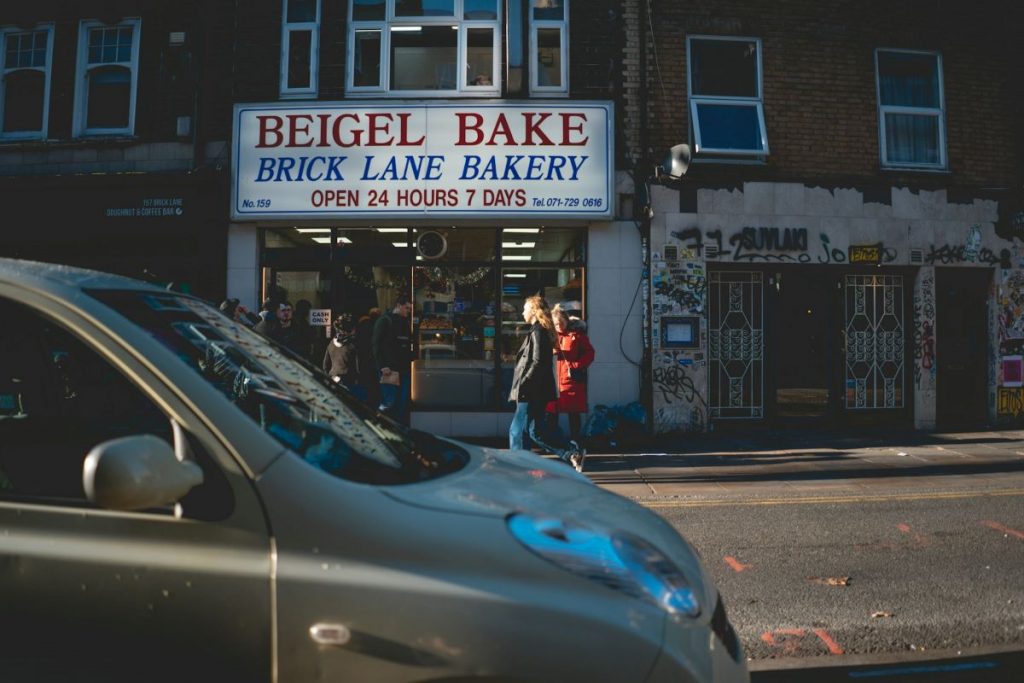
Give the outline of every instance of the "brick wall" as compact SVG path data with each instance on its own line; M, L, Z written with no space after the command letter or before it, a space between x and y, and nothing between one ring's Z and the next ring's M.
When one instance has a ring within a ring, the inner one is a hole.
M876 0L714 0L652 0L650 24L641 0L624 0L626 22L647 30L646 89L650 147L657 151L689 139L685 41L687 35L733 35L762 39L764 107L770 154L765 167L700 167L699 176L724 176L774 180L820 179L823 183L880 180L886 183L943 186L1005 187L1021 183L1021 113L1020 58L1015 48L1022 10L1016 4L990 0L907 0L903 2ZM880 170L874 50L879 47L939 50L943 61L949 174L901 173ZM638 69L632 69L638 38L630 37L625 59L627 128L631 147L640 144L639 109L642 105Z

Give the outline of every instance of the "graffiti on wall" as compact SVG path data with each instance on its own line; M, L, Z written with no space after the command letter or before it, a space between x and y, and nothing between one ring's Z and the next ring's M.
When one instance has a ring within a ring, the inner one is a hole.
M1024 344L1024 271L1004 271L1002 275L1002 283L998 290L998 328L1000 351L1002 355L1019 353Z
M685 248L712 257L723 256L736 262L787 262L810 263L813 259L807 228L745 227L726 238L720 229L702 231L696 227L671 232L673 237L684 242ZM842 264L861 256L864 247L852 246L848 252L832 245L827 233L819 233L820 249L817 254L816 261L823 264ZM871 247L878 263L890 263L896 260L897 254L895 249L885 247L880 243Z
M706 365L703 354L687 352L663 351L654 356L653 379L656 418L655 423L659 431L702 431L706 424L707 407L706 400L701 389L706 382Z
M1011 417L1016 418L1024 415L1024 388L1020 387L999 387L997 391L997 415L1004 417Z
M929 273L923 277L914 293L914 371L915 385L919 389L923 388L922 381L926 376L934 383L936 373L935 344L934 332L935 326L935 291L934 274Z
M707 285L703 268L693 263L688 263L678 267L657 268L652 281L655 298L656 310L662 313L682 313L699 314L704 310Z

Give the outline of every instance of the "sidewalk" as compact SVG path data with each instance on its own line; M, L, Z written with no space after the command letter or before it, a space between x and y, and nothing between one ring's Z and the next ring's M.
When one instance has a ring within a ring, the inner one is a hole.
M756 504L767 499L799 502L817 497L892 497L896 490L920 493L934 490L951 491L984 488L998 491L1009 486L1006 474L1024 472L1024 431L933 433L910 432L878 434L860 434L790 431L760 434L698 435L684 443L661 442L667 448L638 453L593 454L587 456L585 472L596 484L624 496L649 504L711 504L715 502Z

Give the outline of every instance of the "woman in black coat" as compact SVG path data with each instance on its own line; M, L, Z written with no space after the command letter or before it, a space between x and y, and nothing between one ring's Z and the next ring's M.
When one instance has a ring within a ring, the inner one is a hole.
M523 310L524 320L532 326L517 355L509 400L516 402L516 411L510 427L509 438L510 449L524 449L523 433L528 432L531 439L536 445L553 453L578 471L582 471L584 453L575 442L569 441L569 448L559 448L550 444L551 438L542 434L547 404L557 398L553 370L553 345L556 333L547 302L540 295L526 299Z

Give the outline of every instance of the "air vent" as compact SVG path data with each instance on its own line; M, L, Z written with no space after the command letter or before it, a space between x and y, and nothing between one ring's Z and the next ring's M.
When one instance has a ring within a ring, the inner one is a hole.
M418 236L416 243L417 251L419 255L428 260L435 260L441 258L446 254L448 246L447 241L444 235L436 231L426 231Z
M674 245L666 245L664 248L664 259L667 261L677 261L679 257L678 251L678 247Z
M923 264L923 249L910 249L910 264Z

